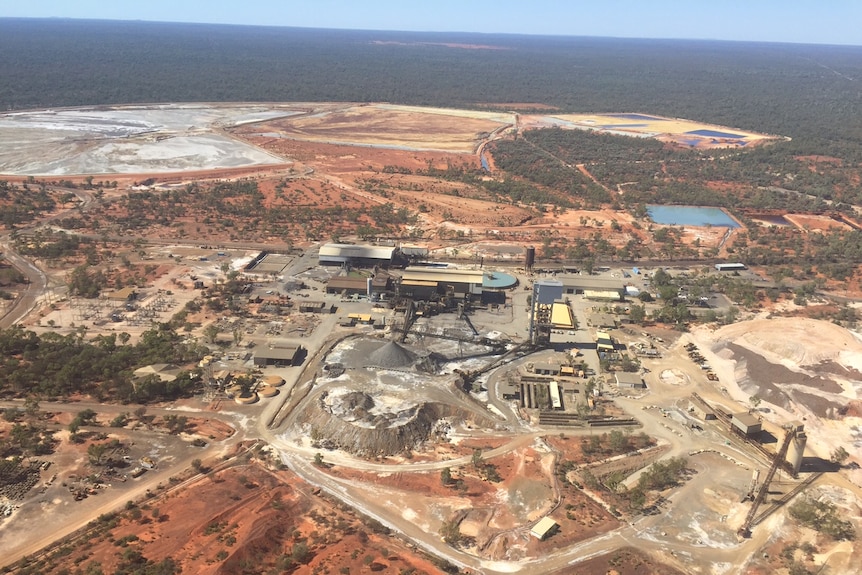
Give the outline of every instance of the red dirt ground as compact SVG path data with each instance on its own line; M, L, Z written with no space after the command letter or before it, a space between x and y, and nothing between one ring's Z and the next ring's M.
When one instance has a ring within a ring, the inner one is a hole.
M262 573L281 565L293 565L289 572L304 575L324 572L337 573L348 567L350 573L373 571L395 572L412 569L417 573L437 574L442 572L423 557L416 555L397 539L374 533L352 514L313 494L312 490L288 472L272 472L253 464L228 469L140 505L127 506L115 528L93 532L81 540L62 556L49 562L42 573L57 573L77 565L86 569L98 561L104 572L113 572L136 551L148 560L156 563L171 557L187 573L205 574ZM286 559L304 544L308 555L293 563Z
M824 216L809 214L788 214L783 217L801 229L811 231L825 231L838 229L843 230L849 230L850 226L842 222L835 220L828 216Z

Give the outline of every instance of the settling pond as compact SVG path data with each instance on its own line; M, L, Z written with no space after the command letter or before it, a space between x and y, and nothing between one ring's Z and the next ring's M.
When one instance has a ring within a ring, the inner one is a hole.
M647 212L654 223L666 225L709 226L737 228L741 226L734 219L721 208L711 207L679 206L647 205Z

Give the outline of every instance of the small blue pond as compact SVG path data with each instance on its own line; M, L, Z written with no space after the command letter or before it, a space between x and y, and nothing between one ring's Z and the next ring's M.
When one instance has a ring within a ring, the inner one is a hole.
M607 114L611 117L629 120L637 120L658 121L662 121L664 118L659 118L652 116L641 114L631 113L629 114Z
M743 139L747 136L743 135L737 134L706 129L701 129L692 131L685 132L685 134L716 138L735 139Z
M735 228L740 227L738 223L723 210L715 207L675 206L647 205L647 212L654 223L667 225L702 226L717 226Z

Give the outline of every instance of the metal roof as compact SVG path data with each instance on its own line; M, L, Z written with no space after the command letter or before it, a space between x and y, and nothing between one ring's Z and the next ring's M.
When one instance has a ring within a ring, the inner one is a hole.
M615 378L618 384L634 386L642 386L644 385L642 377L638 373L626 372L615 372Z
M339 244L329 243L320 247L318 254L318 259L337 258L361 258L391 260L395 251L395 247L365 245Z
M555 303L552 305L551 320L551 324L556 327L566 328L570 329L574 327L574 316L572 311L568 304L562 303Z
M366 289L367 285L367 278L361 277L348 277L338 276L330 279L327 283L327 287L334 289Z
M614 289L604 290L584 289L583 292L585 299L608 300L620 300L622 292Z
M290 346L288 347L266 348L260 349L255 351L255 357L264 359L281 360L289 360L293 361L299 351L301 346Z
M564 287L585 290L607 290L622 291L624 288L624 282L618 279L604 278L576 275L558 275L554 278L562 283Z
M407 267L402 274L402 281L432 281L440 283L450 282L455 283L475 284L480 285L483 283L484 273L479 270L443 269Z
M405 256L412 257L428 257L429 249L424 247L410 246L401 246L401 251Z
M557 523L552 519L550 517L546 516L536 523L530 531L531 535L539 539L544 539L553 529L557 527Z
M756 417L748 412L740 412L732 415L732 419L737 420L738 422L746 427L755 427L761 425L760 420Z

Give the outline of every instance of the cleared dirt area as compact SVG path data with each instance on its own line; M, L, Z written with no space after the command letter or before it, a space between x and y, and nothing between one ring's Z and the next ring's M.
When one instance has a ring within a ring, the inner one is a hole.
M610 553L593 558L578 564L577 573L585 575L682 575L686 572L677 569L648 555L642 551L631 547L625 547Z
M470 552L494 561L514 561L541 556L591 538L614 528L620 524L608 511L573 485L558 481L553 474L553 456L542 442L484 461L499 474L499 479L488 480L487 470L473 464L450 467L451 481L445 485L440 472L380 474L363 472L334 466L327 471L334 476L349 481L352 487L363 489L369 497L390 501L404 516L430 532L438 532L446 521L456 521L463 537L461 546ZM560 526L558 533L543 542L530 536L529 531L533 524L545 515L553 517Z
M783 217L804 231L820 231L818 232L837 230L850 230L850 226L843 222L834 219L828 216L823 216L811 214L788 214Z
M591 130L604 133L653 138L680 146L702 149L749 146L780 138L773 136L760 134L683 119L662 117L638 113L617 113L613 114L562 114L547 116L525 116L521 119L525 128L558 126L562 128Z
M513 123L514 119L508 115L492 113L376 104L345 107L341 109L266 122L241 128L235 133L261 137L293 139L307 141L364 146L378 146L409 150L433 150L466 153L473 153L480 142L492 132Z

